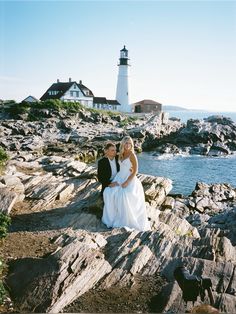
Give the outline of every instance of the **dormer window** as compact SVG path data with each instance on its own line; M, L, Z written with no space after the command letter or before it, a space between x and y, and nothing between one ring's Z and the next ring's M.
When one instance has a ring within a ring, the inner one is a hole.
M47 92L49 93L47 94L52 95L57 95L58 93L58 91L53 90L55 91L51 90Z

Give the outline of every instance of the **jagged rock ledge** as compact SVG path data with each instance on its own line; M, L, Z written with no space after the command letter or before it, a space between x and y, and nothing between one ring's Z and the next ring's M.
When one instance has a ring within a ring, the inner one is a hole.
M187 262L189 271L212 278L214 291L215 305L225 312L236 312L236 280L235 276L236 254L235 246L236 242L236 190L228 184L207 185L199 182L190 197L170 195L172 185L169 179L139 174L144 187L147 204L148 215L153 231L146 232L128 231L124 229L108 229L101 223L102 201L99 195L100 187L96 178L96 169L72 158L53 156L34 157L31 153L13 157L9 162L5 174L0 177L0 200L2 212L11 214L16 205L22 208L16 217L23 216L21 223L13 217L12 232L40 232L52 236L57 249L47 256L18 258L9 262L10 268L7 283L17 311L36 312L60 312L74 301L91 289L106 290L114 286L135 286L138 275L145 278L160 275L166 278L156 297L156 312L183 311L184 304L181 300L181 291L173 277L173 269L183 261ZM27 225L27 217L33 217L34 224ZM30 204L28 211L24 211L25 203Z
M81 161L89 162L94 160L101 155L105 141L111 140L117 143L121 140L123 136L128 134L134 138L136 150L154 150L158 153L189 154L198 154L212 156L218 156L231 154L236 152L236 124L229 118L221 116L211 116L204 120L188 120L186 124L177 119L168 119L167 114L162 112L156 115L149 114L141 116L137 115L124 126L122 122L129 117L118 115L110 116L100 113L93 113L85 110L73 115L66 115L62 113L52 114L45 118L39 121L32 121L8 119L0 119L0 146L9 151L14 155L18 152L30 152L37 156L48 155L60 155L65 157L71 155Z

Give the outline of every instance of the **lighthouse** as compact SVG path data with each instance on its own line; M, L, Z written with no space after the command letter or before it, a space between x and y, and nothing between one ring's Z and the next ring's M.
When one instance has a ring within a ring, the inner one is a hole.
M120 111L125 112L131 112L131 106L129 102L129 93L128 80L129 64L128 51L125 46L124 47L120 52L120 56L118 66L119 67L117 84L116 95L116 99L121 105Z

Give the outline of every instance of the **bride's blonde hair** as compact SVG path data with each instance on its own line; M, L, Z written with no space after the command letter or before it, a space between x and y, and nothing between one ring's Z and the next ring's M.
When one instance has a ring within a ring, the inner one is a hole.
M134 143L131 137L129 136L125 136L121 141L120 145L119 154L119 159L122 159L124 154L124 146L127 141L131 142L131 150L134 154Z

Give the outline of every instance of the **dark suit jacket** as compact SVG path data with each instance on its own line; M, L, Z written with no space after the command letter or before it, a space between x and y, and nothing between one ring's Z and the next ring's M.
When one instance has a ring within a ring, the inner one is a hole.
M103 192L104 190L111 182L110 177L111 179L112 172L111 168L110 163L107 157L102 157L98 162L98 180L102 185L102 189L101 193L103 196ZM118 161L118 156L116 156L115 159L116 160L117 172L119 171L120 167Z

